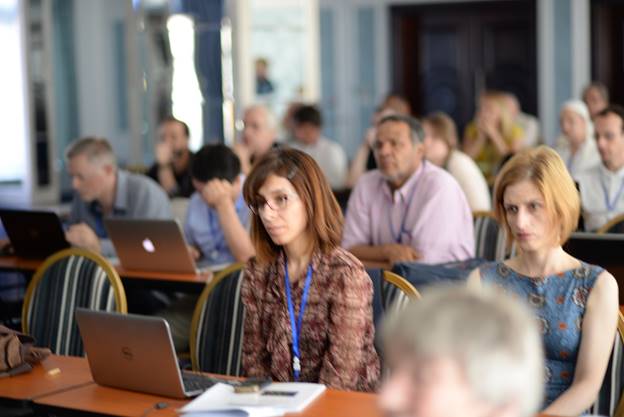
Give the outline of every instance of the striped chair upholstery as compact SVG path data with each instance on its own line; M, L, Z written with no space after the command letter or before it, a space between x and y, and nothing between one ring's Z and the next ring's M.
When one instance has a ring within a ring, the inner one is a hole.
M383 365L383 345L381 342L379 328L383 317L387 314L391 314L404 308L411 298L420 298L420 294L412 284L404 278L399 275L389 271L383 271L380 269L374 269L370 268L367 272L373 284L373 318L375 329L376 329L374 342L376 350Z
M410 299L416 298L420 298L420 294L412 284L400 275L390 271L383 271L382 294L383 305L385 314L401 310L406 306Z
M624 317L620 311L618 321L618 330L605 376L597 399L590 410L591 414L615 417L624 417L624 403L622 395L624 391Z
M489 261L501 261L505 259L506 255L506 234L504 228L500 227L492 212L473 212L475 243L475 257L485 259Z
M245 314L240 292L243 279L242 263L233 265L218 273L206 287L198 299L192 321L190 347L193 370L235 376L242 376L241 362L244 318Z
M367 272L373 284L373 317L375 326L378 326L384 314L404 307L411 297L420 298L420 295L414 286L398 274L380 269L369 268Z
M38 345L50 348L54 354L77 356L84 355L83 347L74 316L74 312L77 307L106 311L127 312L126 296L120 279L117 273L107 260L99 255L82 249L72 248L60 251L46 259L36 272L27 289L22 312L22 323L23 331L33 336L36 340Z

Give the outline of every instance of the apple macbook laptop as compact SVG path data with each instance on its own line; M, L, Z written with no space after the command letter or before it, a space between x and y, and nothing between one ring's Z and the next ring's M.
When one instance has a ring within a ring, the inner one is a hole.
M57 214L50 211L22 210L12 209L0 209L0 219L11 243L15 255L27 258L45 258L54 253L60 250L70 247L70 244L66 241L63 227Z
M113 313L77 308L75 315L93 379L98 384L111 387L176 398L184 398L198 395L219 381L203 375L180 371L172 340L168 323L160 317Z
M129 270L139 270L160 272L183 273L194 274L202 271L197 267L188 250L181 228L176 220L168 220L124 219L113 218L104 220L105 227L112 242L121 266Z

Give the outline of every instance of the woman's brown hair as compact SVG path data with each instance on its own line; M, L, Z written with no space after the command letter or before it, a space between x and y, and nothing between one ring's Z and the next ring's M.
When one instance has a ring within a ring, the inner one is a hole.
M426 116L423 120L424 123L428 123L433 129L437 137L438 137L452 150L457 148L458 140L457 128L452 118L443 112L435 112Z
M270 152L259 161L250 173L244 184L243 195L248 205L258 205L259 201L258 191L271 174L285 178L291 182L305 208L308 221L307 232L313 238L314 249L326 253L338 246L342 237L343 219L342 212L324 175L315 161L307 154L298 150L287 148L282 148ZM261 263L269 263L274 262L281 250L281 246L274 243L264 227L259 215L252 212L251 231L251 238L255 248L257 260Z
M442 112L436 112L428 115L423 119L423 123L427 123L432 129L436 138L442 140L448 147L449 151L444 161L443 166L446 166L451 156L452 151L456 149L458 144L458 135L456 125L450 116Z

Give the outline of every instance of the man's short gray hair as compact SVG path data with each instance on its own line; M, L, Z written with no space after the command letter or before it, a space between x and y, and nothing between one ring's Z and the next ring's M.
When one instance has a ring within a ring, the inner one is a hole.
M447 358L455 362L463 372L469 385L477 397L494 406L516 405L520 416L533 416L541 405L543 400L544 370L542 343L536 320L529 310L517 301L499 292L495 292L486 288L477 290L462 286L437 288L423 294L423 299L412 302L402 311L384 321L383 336L386 347L385 352L399 354L409 359L410 355L419 358Z
M389 115L385 116L378 122L378 127L387 122L394 122L403 123L407 124L410 129L410 135L413 143L415 144L423 142L424 138L424 131L419 121L415 118L411 116L393 113Z
M65 159L68 161L79 155L84 155L91 163L102 164L100 165L109 164L116 167L116 157L109 142L105 138L97 137L85 137L80 139L79 139L70 144L65 153Z
M266 105L257 103L259 104L253 104L245 109L245 113L254 110L259 110L263 111L267 127L272 130L277 130L277 121L273 113Z

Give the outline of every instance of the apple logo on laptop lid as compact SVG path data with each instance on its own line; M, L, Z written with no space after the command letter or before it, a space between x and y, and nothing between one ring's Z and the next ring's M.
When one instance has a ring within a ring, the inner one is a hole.
M153 243L149 238L145 238L142 242L142 245L146 252L150 253L154 253L155 251L155 247Z

